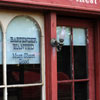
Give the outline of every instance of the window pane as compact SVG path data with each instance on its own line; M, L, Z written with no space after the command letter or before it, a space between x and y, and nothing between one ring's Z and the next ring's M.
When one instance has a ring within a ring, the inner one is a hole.
M35 64L33 65L8 65L7 68L7 76L8 76L7 80L8 78L7 83L10 84L20 84L35 83L40 83L41 81L40 66L39 64Z
M63 28L65 33L64 42L64 46L63 46L61 51L59 52L57 52L57 64L58 76L58 80L67 80L71 79L72 75L70 74L72 73L71 70L71 63L70 65L71 61L70 58L71 60L70 55L71 57L70 52L70 41L71 37L70 32L71 34L70 29L69 27L62 26L58 26L57 29L57 41L59 41L60 35L60 34L62 31Z
M74 46L74 63L75 75L75 79L84 79L88 77L87 72L87 68L86 55L86 47L84 46Z
M6 49L7 55L7 70L8 79L7 77L8 84L22 84L33 83L37 83L41 81L40 66L41 66L40 61L40 37L41 33L40 28L36 21L33 19L29 17L25 16L20 16L16 17L9 23L6 34L7 34L6 40L7 44L7 51Z
M40 64L40 29L38 25L35 20L31 19L33 18L23 16L19 16L19 17L14 18L10 23L8 26L6 34L7 34L6 40L7 42L7 64Z
M73 45L76 46L86 46L86 38L85 29L81 28L73 28Z
M64 45L68 45L66 46L70 45L70 38L71 32L69 27L59 26L57 26L57 41L59 41L59 38L61 37L59 37L63 27L64 27L65 31L63 32L65 32L64 41Z
M3 44L2 40L3 42L2 37L3 39L2 34L2 28L0 26L0 85L3 85L3 69L2 62L3 64L2 54L3 56L2 47L2 42ZM0 100L1 100L1 99L0 98Z
M41 100L41 87L40 86L36 86L34 87L28 87L18 88L14 88L8 89L8 100Z
M72 100L72 84L71 83L68 83L64 84L58 84L58 100Z
M2 64L2 54L3 56L2 47L2 42L3 44L2 40L3 41L2 37L3 39L2 34L2 30L0 26L0 64Z
M0 65L0 85L3 85L3 67L4 66Z
M70 61L70 46L63 46L61 51L59 52L57 52L57 64L58 76L58 80L68 80L72 78L72 73Z
M78 82L76 83L75 84L75 100L89 100L88 97L88 83L86 82Z
M3 100L3 89L0 89L0 100Z
M73 38L74 52L74 65L75 75L75 79L82 79L87 78L88 74L87 76L87 51L86 40L86 36L85 29L79 28L73 28Z

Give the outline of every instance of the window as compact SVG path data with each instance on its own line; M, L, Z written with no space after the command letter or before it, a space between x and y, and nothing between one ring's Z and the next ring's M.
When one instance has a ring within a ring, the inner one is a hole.
M34 100L45 100L45 67L44 44L44 30L43 15L39 13L35 14L25 13L19 12L11 12L7 11L9 12L2 12L1 16L0 17L1 24L2 26L0 28L0 100ZM4 18L5 18L5 20L1 20ZM6 19L6 24L5 22Z
M88 41L88 29L86 28L73 27L61 26L57 26L57 39L59 42L59 34L61 33L62 27L65 27L65 37L64 46L63 46L61 51L59 52L57 52L57 68L58 88L58 100L95 100L93 99L89 99L91 98L90 95L92 92L90 93L90 82L91 80L89 76L90 76L89 74L93 71L89 68L93 66L89 66L89 62Z

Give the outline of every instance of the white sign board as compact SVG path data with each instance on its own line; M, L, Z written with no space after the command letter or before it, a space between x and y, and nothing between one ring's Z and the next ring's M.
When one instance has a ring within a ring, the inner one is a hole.
M40 62L40 37L39 39L40 35L40 30L36 22L33 20L27 17L24 17L20 16L22 17L17 17L13 20L12 21L9 25L7 31L6 46L7 44L7 64L39 64Z

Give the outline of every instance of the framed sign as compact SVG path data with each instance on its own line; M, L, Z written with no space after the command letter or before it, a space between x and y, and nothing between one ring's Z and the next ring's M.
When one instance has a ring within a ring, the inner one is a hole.
M17 17L16 17L12 20L8 26L6 33L6 38L7 52L6 50L7 54L7 64L39 64L40 62L40 31L41 33L40 28L39 26L35 20L29 17L25 16L19 16Z

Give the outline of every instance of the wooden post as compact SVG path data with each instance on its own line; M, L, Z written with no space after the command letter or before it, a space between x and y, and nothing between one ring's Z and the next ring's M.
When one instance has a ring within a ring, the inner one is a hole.
M56 13L51 13L53 12L46 14L45 17L45 45L46 51L45 49L46 53L46 97L47 95L46 100L57 100L57 55L56 48L51 46L50 42L52 38L56 38Z
M96 100L100 100L100 20L97 21L96 29L94 30L96 30L95 33L95 70L96 74L95 72L96 80Z

